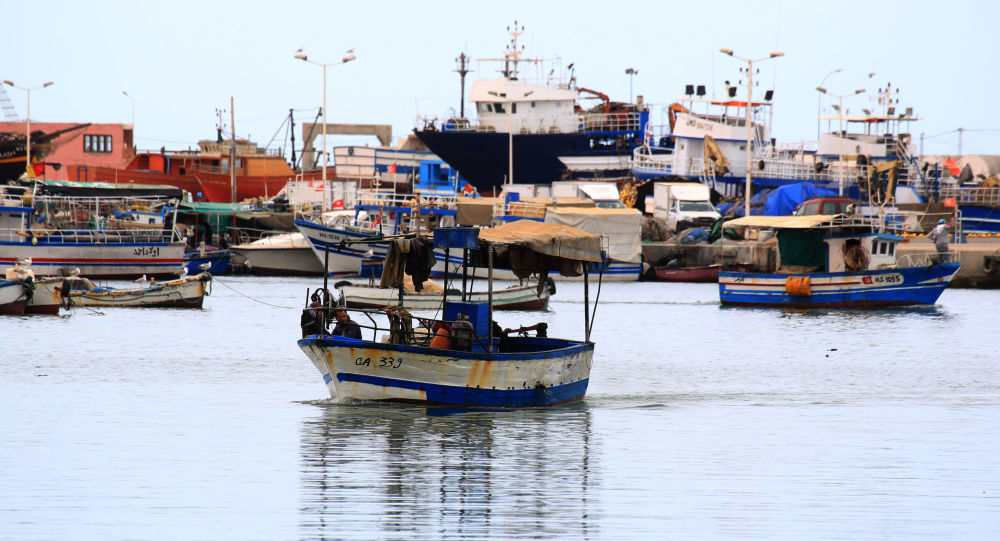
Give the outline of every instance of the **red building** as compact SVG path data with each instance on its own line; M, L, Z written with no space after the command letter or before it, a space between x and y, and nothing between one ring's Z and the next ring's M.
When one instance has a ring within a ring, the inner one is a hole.
M52 122L31 122L31 153L34 164L44 163L44 174L40 165L36 165L37 176L52 180L78 180L70 177L70 166L79 167L101 167L122 168L135 157L132 125L123 124L70 123ZM9 133L23 136L26 132L26 122L0 122L0 133Z

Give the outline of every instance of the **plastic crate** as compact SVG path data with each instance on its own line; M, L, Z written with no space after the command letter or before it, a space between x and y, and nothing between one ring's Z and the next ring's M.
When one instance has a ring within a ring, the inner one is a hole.
M439 227L434 230L434 243L436 247L443 248L475 248L478 243L478 237L479 229L472 227Z

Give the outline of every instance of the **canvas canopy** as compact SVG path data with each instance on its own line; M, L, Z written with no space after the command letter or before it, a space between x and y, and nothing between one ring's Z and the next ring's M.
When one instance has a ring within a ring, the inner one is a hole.
M479 239L493 244L503 244L525 248L543 255L576 261L601 262L601 239L598 235L564 225L526 220L518 220L495 228L483 229L479 232Z
M545 222L573 227L608 239L608 257L612 260L629 263L640 263L642 254L641 241L642 214L638 210L629 208L606 209L600 208L550 208L546 209Z
M495 198L489 198L481 197L479 198L462 198L458 200L456 212L456 221L458 225L467 226L487 226L491 224L494 206L499 200Z
M740 227L763 228L786 229L804 229L817 227L823 225L828 225L841 215L816 215L794 216L769 216L751 215L753 216L743 217L725 222L724 227Z

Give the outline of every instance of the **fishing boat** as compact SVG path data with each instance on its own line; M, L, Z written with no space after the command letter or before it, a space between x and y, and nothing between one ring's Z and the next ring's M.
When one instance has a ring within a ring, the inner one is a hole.
M529 336L530 331L508 333L493 322L493 303L470 302L463 287L461 296L445 298L442 321L423 320L416 330L408 310L352 311L364 317L360 339L325 333L308 334L297 343L318 369L331 395L339 400L352 399L466 407L522 407L553 406L581 400L587 391L595 343L590 341L591 318L588 282L584 281L584 341L548 337L546 325L534 325L536 335ZM436 228L433 241L437 248L477 251L490 269L496 261L515 259L507 264L536 266L537 272L566 264L579 266L602 260L600 237L562 225L515 222L491 229L461 228ZM335 308L335 298L325 287L312 295L327 320ZM394 241L391 250L400 249ZM463 285L467 277L463 269Z
M21 281L2 279L0 282L0 314L10 314L17 315L24 314L27 303L28 296L31 292L30 285Z
M501 59L483 59L503 62L502 78L473 81L468 98L475 105L477 120L465 118L463 105L461 118L450 117L439 124L434 118L419 118L415 134L431 151L446 162L482 194L496 193L507 183L545 183L568 178L623 178L630 175L632 149L641 143L649 114L640 97L635 104L612 101L607 94L577 86L572 66L545 68L543 61L525 57L517 42L522 30L515 23L509 48ZM521 63L538 66L537 76L527 74ZM587 99L597 99L597 105L586 104Z
M800 216L749 216L726 222L725 227L737 229L773 229L777 240L778 258L766 269L757 269L753 272L720 271L718 281L722 305L800 308L873 308L918 305L934 305L961 265L949 261L948 255L908 255L897 259L896 246L904 237L880 232L871 220L841 215L804 215Z
M6 269L6 280L21 283L26 291L25 305L22 313L29 314L57 315L62 302L59 288L62 283L62 279L57 277L36 277L31 267L32 261L30 259L16 261L14 266Z
M676 282L713 283L718 281L719 275L722 270L742 272L747 272L751 270L751 266L747 265L732 265L725 267L721 264L711 264L713 265L680 267L678 266L660 266L653 269L653 281Z
M356 284L346 281L337 282L334 287L341 292L342 305L350 308L381 308L387 306L402 306L409 310L437 310L442 307L445 297L443 288L435 282L429 280L424 283L421 292L414 291L411 278L409 287L405 287L401 301L396 289L376 285ZM555 288L551 279L540 287L536 285L521 283L494 290L492 294L494 310L546 310L550 296ZM467 293L467 299L471 302L487 302L490 295L486 290Z
M166 200L181 196L176 188L150 188L145 195L136 195L145 190L137 187L52 181L42 181L30 186L1 186L0 194L0 265L12 265L19 260L31 259L34 273L39 276L67 276L78 268L80 274L95 279L130 279L144 275L160 278L177 277L182 271L184 245L173 225L174 214L150 209Z
M440 224L453 225L456 216L455 203L457 197L454 193L438 194L429 193L401 194L373 190L363 192L353 210L326 212L319 221L296 219L295 225L307 240L320 264L321 273L324 266L328 276L358 276L363 274L362 261L383 260L388 252L388 241L369 242L383 237L418 231L421 226L425 232Z
M323 267L305 236L300 232L286 232L265 236L251 242L235 245L231 249L246 259L246 264L250 273L258 275L284 275L317 276L323 275Z
M186 276L172 280L160 282L153 280L141 287L118 288L95 285L91 280L77 276L66 278L61 286L60 291L67 307L121 307L202 308L204 296L211 294L212 276L208 273L200 273L193 276Z

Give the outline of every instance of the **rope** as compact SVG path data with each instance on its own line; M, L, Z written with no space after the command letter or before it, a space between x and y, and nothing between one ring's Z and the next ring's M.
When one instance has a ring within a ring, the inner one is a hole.
M213 276L213 281L216 281L234 292L251 300L265 305L274 307L279 308L293 310L299 310L299 308L290 307L277 305L266 302L252 297L241 292L230 286L224 282Z

